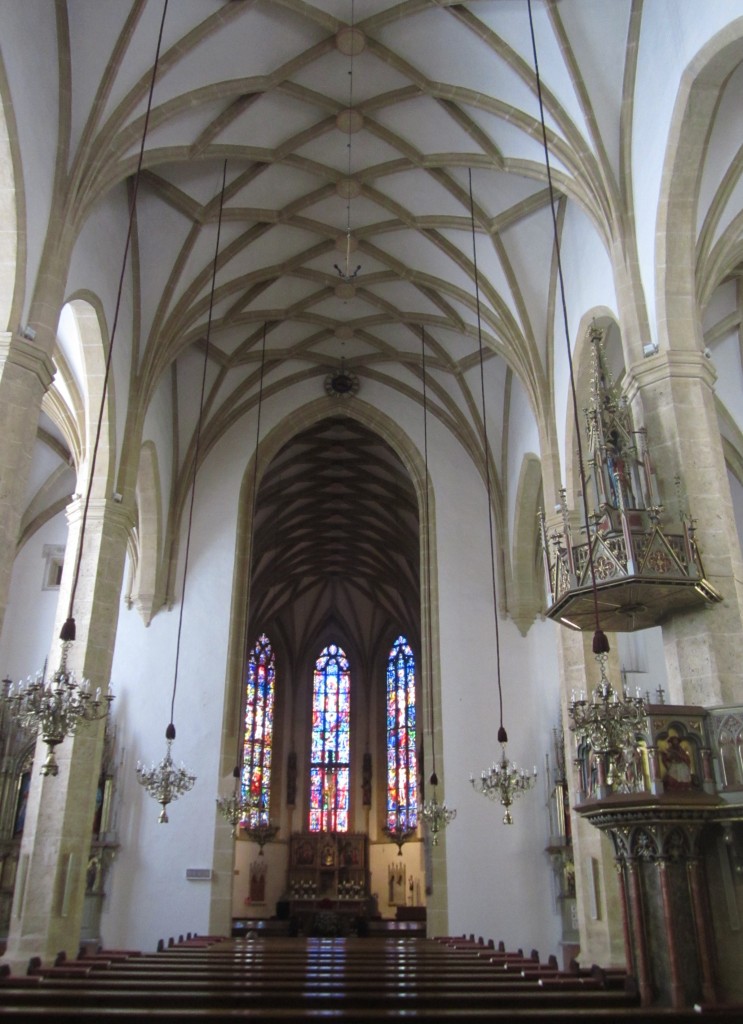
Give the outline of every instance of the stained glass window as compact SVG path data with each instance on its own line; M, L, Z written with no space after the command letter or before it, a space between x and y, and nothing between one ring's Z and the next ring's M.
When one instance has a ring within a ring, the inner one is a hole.
M418 815L418 773L416 743L415 659L412 649L404 636L399 636L395 641L390 652L387 665L386 707L387 711L387 826L392 829L399 825L403 829L416 827Z
M268 823L272 754L272 739L275 691L275 656L269 640L265 634L261 634L250 654L247 669L241 786L243 799L248 800L255 806L248 818L252 827Z
M313 684L309 830L315 832L344 832L348 831L350 758L350 670L348 660L343 650L334 644L329 644L322 652L316 662Z

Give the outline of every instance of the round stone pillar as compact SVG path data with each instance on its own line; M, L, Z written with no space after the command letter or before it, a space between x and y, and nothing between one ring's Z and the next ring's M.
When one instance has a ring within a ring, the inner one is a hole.
M38 773L46 752L43 743L38 740L27 810L5 959L17 970L24 970L30 956L39 956L48 963L62 950L71 958L78 954L88 862L104 734L104 722L82 723L76 735L67 738L55 749L60 772L57 777L43 777ZM89 507L74 609L78 636L69 649L68 668L90 680L91 687L107 691L115 638L128 533L132 524L130 513L114 501L93 500ZM81 502L77 500L68 511L70 526L58 614L57 631L66 617L82 516ZM49 662L53 672L59 666L60 646L56 641Z
M722 603L677 614L663 628L670 702L707 706L737 702L741 691L743 655L743 563L715 407L713 385L715 377L710 362L699 352L669 350L630 368L628 395L632 401L639 397L663 502L673 519L678 505L676 478L680 479L681 504L696 522L696 534L706 577L723 597Z

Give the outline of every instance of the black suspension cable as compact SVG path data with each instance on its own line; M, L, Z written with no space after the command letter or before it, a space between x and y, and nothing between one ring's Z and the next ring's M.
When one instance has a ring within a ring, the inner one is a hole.
M132 233L145 146L162 43L168 0L164 0L163 10L159 30L155 57L149 89L142 136L136 169L133 181L129 208L128 225L110 338L103 381L101 400L94 442L80 532L78 540L73 578L68 609L68 616L61 630L60 639L64 641L73 641L76 637L76 628L73 609L81 566L81 559L101 434L114 346L122 297L124 281Z
M434 788L438 783L436 768L436 748L434 726L434 711L432 635L433 626L431 596L430 520L429 515L428 445L426 360L425 347L425 327L421 326L421 351L424 439L424 465L425 469L424 490L424 513L425 519L424 542L424 554L426 573L426 593L428 613L427 634L427 666L429 697L429 714L432 754L432 771L430 780Z
M175 663L169 729L175 738L175 729L173 719L177 685L186 586L190 551L196 479L199 462L204 402L209 355L216 283L227 172L227 161L224 160L222 181L210 294L202 373L198 419L196 429L193 462L193 470L187 529L186 543L177 635Z
M473 261L478 339L478 347L480 371L482 423L484 458L488 504L488 517L492 590L496 648L496 673L497 679L500 723L498 733L498 741L503 745L508 739L503 720L503 702L500 657L500 643L498 619L494 537L493 532L492 493L487 425L484 371L484 355L482 339L479 282L476 248L474 209L471 168L468 171Z

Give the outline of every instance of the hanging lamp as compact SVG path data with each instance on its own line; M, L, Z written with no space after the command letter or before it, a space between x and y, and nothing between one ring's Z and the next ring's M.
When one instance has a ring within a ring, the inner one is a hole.
M424 800L420 807L420 814L431 837L432 846L438 846L439 836L456 817L457 811L447 807L445 803L439 803L437 796L439 781L436 768L436 743L434 709L432 635L433 631L431 589L430 524L429 511L428 435L427 426L427 392L425 338L425 328L421 326L421 361L424 437L424 501L425 521L423 533L424 543L424 560L426 575L426 590L427 612L426 639L427 656L426 665L429 717L429 728L432 756L432 770L429 780L431 787L431 794L428 800Z
M668 517L659 493L645 427L636 428L628 401L612 380L604 347L606 330L594 322L587 330L591 361L590 400L584 416L588 451L584 457L565 299L558 225L532 11L530 0L528 7L541 130L553 226L554 246L562 303L581 490L581 525L576 537L564 488L556 509L563 522L549 532L542 512L540 522L548 600L547 617L573 629L598 629L598 610L605 630L628 632L657 625L677 612L720 602L723 598L706 577L696 537L696 525L681 497L681 478L677 477L677 516Z
M347 108L339 114L336 122L339 128L345 125L347 133L347 175L345 184L346 212L346 232L343 240L344 258L343 266L336 263L334 267L342 283L338 288L339 297L347 298L352 296L354 292L353 284L361 268L361 264L351 269L351 254L356 248L356 240L352 237L351 222L351 203L356 183L352 182L352 134L363 125L363 116L353 108L353 66L354 56L365 48L365 36L355 25L354 0L351 0L350 7L351 14L349 25L342 28L336 33L336 45L339 51L349 56L349 84Z
M578 467L581 490L584 535L594 539L585 545L581 556L586 561L582 579L588 581L581 599L590 601L588 609L594 629L592 649L599 667L599 679L590 696L573 692L568 708L571 729L579 742L588 742L601 760L601 772L606 780L611 780L624 755L625 749L636 745L636 733L645 716L645 703L639 691L633 696L625 686L621 695L613 687L606 674L610 645L601 623L603 591L599 583L599 574L602 570L603 556L597 542L597 519L589 515L587 477L585 466L565 293L557 215L548 146L540 75L533 21L531 0L527 1L542 137L553 227L553 238L568 363L573 419L576 434ZM605 415L615 417L614 422L604 418L604 412L594 409L589 418L596 443L593 452L599 463L614 458L613 480L617 495L617 508L625 529L628 525L626 504L631 480L624 468L620 473L616 462L623 447L628 453L631 445L627 443L626 424L617 419L620 406L611 399ZM600 348L595 347L594 375L602 378L594 382L595 394L611 396ZM606 482L601 465L594 463L594 473ZM652 502L651 519L660 512L657 503ZM648 486L652 496L652 478L647 476ZM613 445L615 456L608 448Z
M471 774L470 781L474 789L493 801L498 801L505 809L503 823L509 825L514 824L510 809L514 800L531 789L537 777L536 766L531 775L509 759L506 750L508 738L503 719L503 701L501 671L494 542L492 514L492 491L487 426L485 381L484 376L484 356L482 338L478 267L477 263L472 174L469 169L469 189L475 292L477 320L481 394L481 410L483 430L483 442L488 508L488 525L496 655L496 676L498 692L500 722L497 737L501 747L500 760L492 764L491 768L483 771L477 780Z
M103 381L101 399L95 432L80 530L76 551L67 617L60 631L61 650L59 667L47 682L44 672L38 672L34 678L15 684L5 679L0 697L12 717L21 727L39 733L47 748L47 756L39 771L43 777L57 777L59 769L54 750L69 735L73 735L82 723L103 720L108 716L113 698L110 683L92 690L90 682L83 677L79 682L67 663L71 648L76 639L75 601L80 574L82 555L102 430L125 275L132 234L145 147L161 50L168 0L164 1L136 169L131 190L127 230Z
M198 469L207 371L210 352L211 332L227 173L227 161L224 161L210 294L202 373L198 416L196 425L190 498L178 624L169 722L165 730L166 754L159 763L147 768L139 761L136 768L137 780L154 800L161 805L161 812L158 819L159 823L168 823L168 805L192 789L197 777L182 764L178 768L172 758L172 745L176 738L174 712L177 687L183 619L190 552L197 473Z

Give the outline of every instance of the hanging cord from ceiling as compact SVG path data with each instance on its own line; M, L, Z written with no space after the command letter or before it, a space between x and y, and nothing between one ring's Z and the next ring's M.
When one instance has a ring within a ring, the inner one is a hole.
M472 177L471 168L468 172L474 278L480 375L483 451L488 507L488 528L496 653L496 672L499 706L499 719L498 742L502 744L509 742L503 719L503 705L500 650L500 637L498 620L496 576L492 505L492 490L490 466L490 454L488 440L487 425L483 343L482 337L480 296L475 229L475 222Z
M353 100L353 68L355 44L354 32L355 24L355 7L354 0L351 0L351 12L349 40L350 51L349 80L349 95L347 113L347 185L345 273L337 263L334 268L345 282L349 283L355 279L361 268L360 263L352 272L350 266L352 233L351 228L351 199L352 187L351 183L352 167Z
M469 168L469 195L476 308L481 397L482 434L488 508L488 529L490 549L490 562L496 649L496 671L499 707L499 726L497 738L501 746L501 759L488 770L482 772L479 781L470 776L472 786L493 801L498 800L505 809L503 823L509 825L514 823L509 809L516 798L531 789L537 778L536 766L531 776L507 757L506 750L508 736L504 724L500 648L500 636L498 620L495 550L493 523L492 480L490 468L490 451L488 443L486 397L484 365L484 349L482 339L481 310L476 241L472 173Z
M258 808L250 795L244 796L242 780L244 741L241 712L244 705L244 690L240 690L238 696L238 707L236 733L236 759L232 774L234 781L232 796L217 798L218 810L232 826L232 836L236 836L240 823L249 819L252 811L257 811L257 820L249 823L248 836L252 832L263 830L270 824L267 819L268 809L262 805L263 793ZM249 577L252 571L253 554L255 543L259 450L266 348L267 324L263 328L257 404L255 449L254 456L247 564ZM251 590L249 578L247 588L244 625L243 665L248 666L252 651L249 629ZM262 855L264 842L256 838Z
M158 765L148 770L139 762L136 770L138 781L161 806L160 823L168 823L167 806L180 796L192 789L197 777L183 766L176 768L172 760L171 748L176 736L174 713L177 689L186 589L190 554L197 473L199 466L207 374L210 352L216 282L218 268L227 174L227 160L223 165L214 257L213 259L206 334L205 338L198 415L195 433L193 457L193 468L187 525L183 575L180 600L172 691L170 709L170 719L165 731L166 755Z
M437 771L434 703L433 642L433 615L431 578L432 570L430 548L431 529L429 502L428 434L428 414L425 327L421 326L421 360L424 448L424 522L423 527L424 551L423 556L425 569L427 616L422 616L426 637L426 668L429 716L429 727L432 756L432 771L429 779L432 789L432 794L429 800L423 802L421 809L421 816L428 826L432 839L432 845L438 845L439 833L448 826L457 814L456 809L447 808L446 804L437 802L437 789L439 782Z
M159 63L168 4L168 0L164 0L158 35L155 58L153 66L136 169L131 190L126 238L117 291L115 307L103 381L101 399L92 453L80 532L78 540L67 618L62 627L60 638L64 643L76 640L76 626L73 612L80 572L83 546L99 448L116 336L122 299L124 282L136 211L136 206L148 130Z

